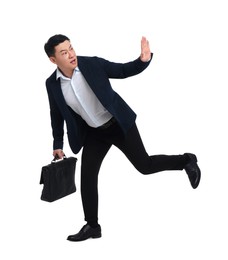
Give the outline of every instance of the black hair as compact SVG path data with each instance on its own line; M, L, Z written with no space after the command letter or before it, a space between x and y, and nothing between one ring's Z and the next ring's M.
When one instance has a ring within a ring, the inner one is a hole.
M70 41L70 39L66 36L61 34L57 34L49 38L49 40L45 43L44 48L45 51L48 57L54 56L55 54L55 47L61 43L67 40Z

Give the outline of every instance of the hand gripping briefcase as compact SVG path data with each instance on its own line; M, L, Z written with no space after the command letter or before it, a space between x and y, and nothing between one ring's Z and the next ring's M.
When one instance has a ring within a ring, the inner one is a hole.
M75 192L76 192L75 177L75 173L77 158L73 157L65 157L61 160L57 160L57 158L56 158L51 162L52 163L42 167L41 171L40 184L43 184L43 189L41 195L41 200L49 202L52 202L71 194Z

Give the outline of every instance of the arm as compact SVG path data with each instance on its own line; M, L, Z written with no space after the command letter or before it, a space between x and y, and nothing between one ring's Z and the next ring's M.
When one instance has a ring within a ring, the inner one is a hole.
M64 120L61 114L53 97L51 92L46 83L47 88L48 98L49 98L50 112L51 122L53 139L53 156L54 156L58 155L60 159L62 158L64 154L62 150L63 146L64 124Z
M141 52L140 57L133 61L125 63L119 63L111 62L107 60L100 58L99 57L99 61L101 65L106 72L108 77L111 78L116 78L120 79L125 78L136 75L140 73L148 67L151 61L153 54L151 53L149 44L148 40L144 37L142 37L141 42Z

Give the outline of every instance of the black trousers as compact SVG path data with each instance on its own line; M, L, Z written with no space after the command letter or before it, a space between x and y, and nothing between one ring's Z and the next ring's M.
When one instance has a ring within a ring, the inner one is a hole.
M124 136L121 129L117 123L116 123L105 129L100 129L90 128L82 153L81 172L81 191L82 201L86 222L95 223L98 221L98 175L100 167L105 156L113 144L120 149L126 156L138 171L145 175L167 170L183 170L187 162L186 155L159 155L149 156L146 151L135 123L126 136Z

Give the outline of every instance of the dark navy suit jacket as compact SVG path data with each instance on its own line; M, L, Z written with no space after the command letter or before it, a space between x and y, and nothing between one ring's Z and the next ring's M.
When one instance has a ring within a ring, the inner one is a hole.
M104 107L114 116L125 134L131 127L135 123L136 115L134 112L128 105L112 88L109 79L112 78L121 79L136 75L143 71L148 66L150 62L142 62L139 58L133 61L126 63L114 63L98 57L90 57L78 56L78 67L91 88ZM52 130L54 140L53 145L53 149L63 149L64 122L65 120L69 144L74 154L79 152L82 147L87 133L88 127L85 121L68 106L65 101L61 88L60 79L56 80L56 70L46 81L46 85L49 99Z

